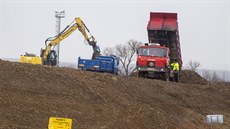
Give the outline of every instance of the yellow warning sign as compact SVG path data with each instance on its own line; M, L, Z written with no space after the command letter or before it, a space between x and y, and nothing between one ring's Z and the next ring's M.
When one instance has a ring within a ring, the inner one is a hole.
M54 117L50 117L49 122L48 129L72 129L72 119L68 118L62 118Z

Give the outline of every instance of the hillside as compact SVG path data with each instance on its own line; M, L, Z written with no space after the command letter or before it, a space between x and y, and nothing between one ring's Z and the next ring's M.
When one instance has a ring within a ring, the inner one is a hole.
M1 121L0 129L46 129L48 125L48 121L50 116L63 117L68 117L73 119L73 129L162 129L207 129L211 127L204 122L206 114L224 114L224 123L218 128L225 129L230 129L230 86L215 85L206 83L201 83L191 84L201 78L193 77L197 75L182 76L187 80L182 83L168 82L157 80L117 76L109 74L81 71L74 69L14 63L0 60L0 123Z

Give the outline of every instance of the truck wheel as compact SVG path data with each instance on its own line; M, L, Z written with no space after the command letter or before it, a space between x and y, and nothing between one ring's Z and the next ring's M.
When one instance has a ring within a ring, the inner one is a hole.
M138 78L142 78L142 72L138 72Z
M169 74L167 73L163 73L162 78L162 80L167 81L169 81Z
M146 73L144 72L138 72L138 78L146 78Z

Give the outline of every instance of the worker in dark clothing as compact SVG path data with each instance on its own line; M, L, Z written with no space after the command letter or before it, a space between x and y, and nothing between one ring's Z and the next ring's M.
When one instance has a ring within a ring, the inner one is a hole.
M179 73L180 69L179 64L177 60L173 60L172 64L171 62L171 67L173 71L173 77L175 82L179 82Z

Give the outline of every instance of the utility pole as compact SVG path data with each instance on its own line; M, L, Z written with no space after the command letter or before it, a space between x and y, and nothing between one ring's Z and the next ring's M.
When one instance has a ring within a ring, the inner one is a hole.
M66 17L65 16L65 11L59 11L61 12L55 11L56 25L55 29L56 28L55 34L57 37L60 33L61 19L62 18ZM57 54L57 66L59 66L59 56L60 44L57 44L55 49Z

